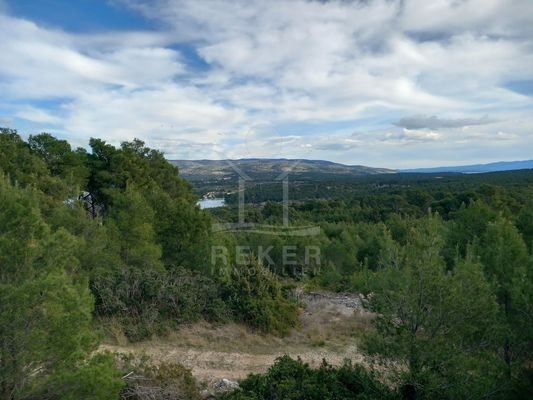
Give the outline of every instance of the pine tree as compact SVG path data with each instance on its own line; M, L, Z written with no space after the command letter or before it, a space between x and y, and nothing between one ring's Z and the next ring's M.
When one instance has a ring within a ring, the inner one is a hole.
M480 367L488 367L481 361L490 357L486 343L478 339L491 336L490 331L494 322L497 310L494 297L478 263L468 260L460 263L453 274L446 271L444 260L440 254L443 244L443 223L436 217L430 216L413 226L404 252L398 252L395 245L390 243L391 249L384 249L380 270L371 275L368 289L367 306L377 315L375 321L376 333L368 335L364 341L364 350L379 364L383 364L397 381L405 399L463 398L467 387L472 398L482 398L493 389L493 381L486 377L482 378ZM485 372L488 377L492 377L489 367Z

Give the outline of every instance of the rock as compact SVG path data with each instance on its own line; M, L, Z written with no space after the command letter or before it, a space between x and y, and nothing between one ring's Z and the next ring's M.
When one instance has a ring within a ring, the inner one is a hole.
M224 393L232 391L239 389L239 385L238 382L229 380L229 379L224 378L214 383L214 388L217 393Z
M309 292L304 298L304 302L308 304L316 303L331 304L343 306L350 309L359 310L363 309L360 295L348 293L342 293L340 294L324 292Z

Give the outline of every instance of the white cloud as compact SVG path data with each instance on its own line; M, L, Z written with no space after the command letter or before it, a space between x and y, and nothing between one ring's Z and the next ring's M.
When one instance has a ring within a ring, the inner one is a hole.
M533 3L529 0L469 0L341 1L163 0L121 0L123 4L155 20L159 30L103 33L69 33L3 14L0 19L0 44L0 90L12 116L37 123L58 125L58 130L81 144L90 136L100 136L113 142L139 137L180 158L215 157L220 153L247 156L309 155L360 164L360 157L394 166L391 162L406 156L398 146L412 152L438 151L471 158L473 153L455 147L462 143L493 151L492 142L516 143L525 154L533 149L529 137L533 123L528 111L533 104L532 98L506 89L508 81L533 80ZM185 42L207 66L198 70L179 48ZM292 134L289 127L303 123L320 126L322 135L303 132ZM51 108L31 104L34 99L59 102ZM365 134L350 136L363 123ZM343 133L335 125L346 124ZM463 129L475 125L475 132Z
M442 138L442 134L438 132L430 131L416 131L405 129L400 136L399 134L400 139L412 140L419 141L433 141L438 140Z
M179 53L167 48L151 46L148 40L142 47L134 42L124 41L124 35L116 37L114 42L107 38L107 45L102 45L99 39L88 40L86 36L78 36L59 31L54 31L40 27L31 22L0 15L0 36L9 39L0 41L0 52L4 55L0 64L0 75L7 78L3 88L11 97L36 98L61 97L78 97L82 91L104 90L110 86L141 87L167 82L176 75L182 73L184 68L179 59Z
M417 129L461 128L462 127L490 124L495 121L486 116L479 118L441 118L434 115L431 116L427 115L412 115L414 116L405 117L394 123L395 126L397 126L412 130Z
M40 109L30 106L26 106L15 113L16 117L24 119L30 121L39 123L52 124L60 124L62 120L60 117L52 115L52 114L44 110Z
M238 126L243 120L243 112L238 109L227 109L210 100L200 91L194 88L182 88L174 86L150 89L136 90L120 89L84 95L66 107L69 115L65 123L71 130L87 137L101 135L116 142L130 138L134 136L148 139L166 137L170 139L178 138L187 139L191 142L215 141L219 131L226 131Z

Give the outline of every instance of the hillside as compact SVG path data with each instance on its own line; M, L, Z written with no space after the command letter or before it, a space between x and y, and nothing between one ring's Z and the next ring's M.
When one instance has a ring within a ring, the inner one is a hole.
M318 160L274 159L265 159L253 158L251 159L225 160L169 160L172 164L178 166L181 176L190 181L207 180L235 180L239 176L237 171L241 171L252 180L274 180L284 173L289 172L293 176L303 180L312 179L318 180L329 179L333 176L362 176L397 172L393 170L382 168L375 168L358 165L346 165L328 161Z
M294 174L310 179L291 178L288 202L281 184L274 181L252 181L239 189L230 173L227 180L186 183L160 152L135 139L116 147L94 137L89 143L90 153L45 133L24 139L13 129L0 129L0 305L0 399L68 399L106 400L149 399L157 400L213 398L208 390L230 387L225 400L324 399L405 399L403 388L417 385L417 400L462 398L504 400L530 398L533 354L533 276L530 265L533 242L533 169L482 174L368 174L375 170L306 161L293 165ZM290 160L242 160L237 163L250 175L272 178L289 170ZM205 211L196 206L198 186L220 187L226 206ZM356 169L367 174L348 178ZM312 176L330 176L314 182Z
M503 161L484 164L478 164L458 166L439 167L411 169L402 170L401 172L433 173L449 172L466 173L477 173L494 172L527 169L533 169L533 160L524 160L522 161Z

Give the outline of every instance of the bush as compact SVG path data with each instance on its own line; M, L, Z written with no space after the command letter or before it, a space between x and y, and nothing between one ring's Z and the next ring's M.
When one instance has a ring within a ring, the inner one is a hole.
M200 400L201 398L198 385L190 370L179 364L161 363L154 365L152 361L147 357L136 358L132 356L122 356L122 368L125 378L126 385L121 392L120 398L126 400Z
M57 377L48 387L48 393L41 398L60 398L63 400L76 400L80 399L91 400L116 400L124 384L119 370L115 368L114 356L110 353L97 353L88 360L80 364L78 368L66 370Z
M282 289L277 277L269 270L253 259L248 265L233 269L231 279L226 288L226 299L234 314L235 319L245 323L263 332L268 332L283 335L288 333L289 329L297 324L297 305L284 297Z
M223 400L298 400L302 399L311 400L325 400L383 399L392 398L392 393L370 373L360 366L355 366L348 362L338 368L332 367L325 362L317 369L313 369L299 359L295 360L286 355L278 359L265 375L251 375L240 383L240 389L225 396Z
M201 318L209 320L224 319L228 313L224 303L219 299L219 287L209 278L195 274L183 268L179 268L172 271L150 269L146 270L129 267L102 274L93 280L92 289L96 299L96 313L101 317L114 317L119 321L127 337L133 341L141 340L149 337L154 334L162 334L169 328L175 327L182 323L195 321Z

